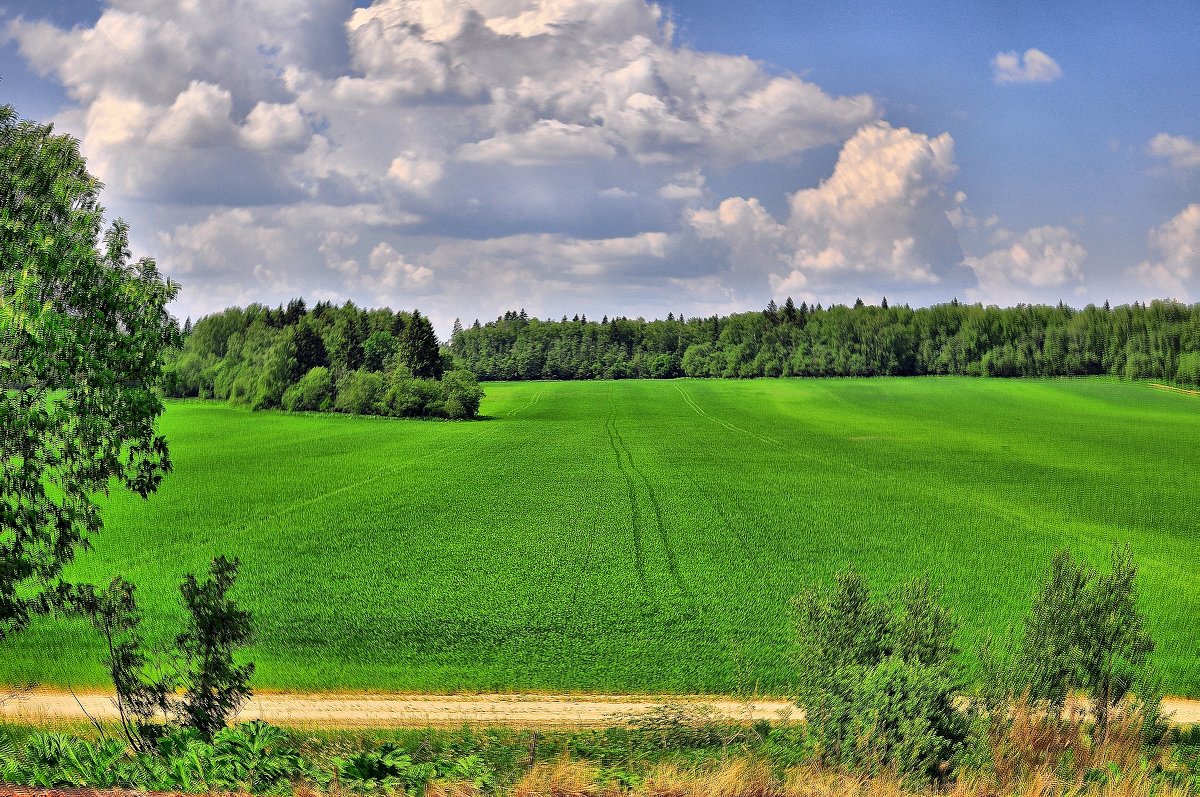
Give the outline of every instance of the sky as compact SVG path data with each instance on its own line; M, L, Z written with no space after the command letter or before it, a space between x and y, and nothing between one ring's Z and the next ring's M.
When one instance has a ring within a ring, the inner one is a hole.
M930 304L956 299L987 304L1127 302L1160 298L1200 302L1200 7L1194 2L998 2L816 3L601 0L0 0L0 103L79 138L109 214L129 221L136 255L152 257L182 288L172 311L182 319L252 302L278 304L294 297L423 311L445 337L454 318L485 321L520 307L538 317L707 315L761 308L770 300Z

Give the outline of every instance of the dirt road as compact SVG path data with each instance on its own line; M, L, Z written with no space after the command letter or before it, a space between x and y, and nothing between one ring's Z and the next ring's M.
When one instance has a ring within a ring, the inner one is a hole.
M462 725L537 728L605 727L624 724L630 719L666 703L683 705L692 710L711 712L711 716L746 721L800 716L792 703L779 699L744 701L731 697L575 695L460 695L361 694L339 693L317 694L258 693L241 713L239 720L262 719L282 726L338 729L372 727L457 727ZM83 709L97 720L112 720L117 716L110 693L71 693L38 689L15 696L0 704L0 718L38 723L86 721ZM1169 698L1163 702L1177 724L1200 724L1200 700Z

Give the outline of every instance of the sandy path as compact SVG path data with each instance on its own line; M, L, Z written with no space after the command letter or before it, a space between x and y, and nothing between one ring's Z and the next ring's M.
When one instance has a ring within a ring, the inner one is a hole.
M533 728L604 727L620 725L665 703L681 704L698 711L710 711L712 716L744 721L799 716L792 703L779 699L743 701L730 697L573 695L428 695L349 693L307 694L265 693L256 695L239 716L240 720L262 719L282 726L335 728L390 727L457 727L463 725ZM0 718L37 723L86 720L80 702L94 719L109 720L117 717L110 693L78 693L78 701L70 693L39 689L9 699L0 704ZM1166 698L1164 707L1178 724L1200 724L1200 699Z
M446 695L347 693L307 694L263 693L255 695L239 715L239 720L261 719L281 726L339 728L384 727L458 727L464 724L535 728L570 727L606 727L625 724L629 719L666 703L679 704L720 717L741 720L776 719L795 712L793 704L783 700L759 700L744 703L729 697L502 694ZM81 705L90 716L103 721L118 717L111 693L79 692L75 694L38 688L5 700L0 706L0 717L29 722L86 721Z

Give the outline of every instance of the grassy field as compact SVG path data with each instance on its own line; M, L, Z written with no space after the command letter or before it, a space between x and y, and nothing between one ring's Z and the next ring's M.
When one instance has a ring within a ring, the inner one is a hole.
M257 616L257 687L307 689L627 691L724 693L742 689L785 694L789 683L790 598L805 584L854 562L880 587L926 571L944 586L965 627L959 643L971 651L984 628L1000 629L1021 615L1037 576L1060 545L1103 564L1113 542L1129 542L1142 568L1142 600L1160 649L1155 659L1172 693L1200 695L1200 467L1200 399L1107 380L1020 381L922 378L918 379L516 383L487 385L483 422L459 423L249 412L212 403L172 402L163 420L177 468L149 502L117 495L106 508L107 527L70 575L100 582L120 571L137 585L150 629L166 640L179 620L177 584L183 571L200 571L216 552L242 557L239 596ZM0 647L0 679L86 686L104 684L97 643L81 625L45 622Z

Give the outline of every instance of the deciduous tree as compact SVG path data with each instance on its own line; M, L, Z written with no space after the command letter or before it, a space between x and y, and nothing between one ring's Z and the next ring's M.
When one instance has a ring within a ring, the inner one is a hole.
M162 277L151 259L131 262L127 225L119 220L105 231L99 182L89 174L75 139L19 117L10 106L0 107L0 489L0 638L24 626L33 612L49 607L47 587L102 525L96 498L115 484L146 498L171 468L167 443L154 427L163 408L159 397L164 352L179 340L179 329L165 309L178 287Z

